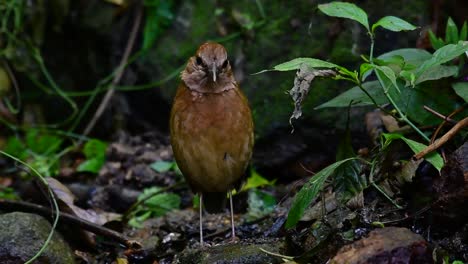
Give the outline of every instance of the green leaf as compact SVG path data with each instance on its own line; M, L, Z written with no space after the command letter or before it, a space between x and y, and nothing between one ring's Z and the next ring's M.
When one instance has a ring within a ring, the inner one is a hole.
M334 178L334 189L336 190L338 199L343 202L347 201L361 192L367 186L367 182L365 177L361 173L360 164L358 160L352 160L335 169L333 176ZM336 158L337 162L338 161L354 157L356 156L351 144L351 136L349 126L349 121L348 119L345 134L341 138L343 139L339 142Z
M40 154L53 153L57 151L60 145L61 141L59 137L53 135L47 134L37 129L29 129L26 135L26 144L29 149L36 154Z
M402 31L415 30L417 27L400 18L393 16L385 16L378 21L374 24L372 26L372 31L373 33L375 29L380 26L386 29L397 32Z
M464 41L468 40L467 39L468 31L467 21L466 20L463 24L463 25L460 31L459 40Z
M447 22L445 35L446 33L445 39L446 43L451 43L456 44L458 41L458 29L451 17L449 17Z
M420 125L425 126L437 125L441 123L439 119L424 109L424 105L429 107L440 113L450 114L454 109L459 108L459 101L455 100L456 96L455 92L449 87L441 87L431 82L425 82L417 85L413 88L406 88L402 87L402 93L400 94L392 93L391 95L402 112L411 120Z
M415 80L416 78L413 72L403 70L403 71L400 72L400 76L407 81L410 85L414 87L415 85Z
M250 174L250 175L247 180L246 184L243 185L241 189L241 191L245 191L247 190L256 188L264 186L274 185L274 184L276 180L269 181L260 175L257 171L252 168L251 167Z
M285 226L286 228L290 228L295 226L303 215L305 209L309 206L312 201L318 194L327 178L340 166L345 163L356 158L350 158L343 160L339 161L332 164L323 169L311 177L311 178L301 189L296 195L288 214L287 220Z
M404 58L405 64L410 64L414 65L419 66L424 62L432 57L431 53L425 50L421 49L410 48L407 48L403 49L399 49L391 51L387 53L385 53L377 57L379 59L384 60L388 60L396 56L400 56Z
M156 161L150 165L151 168L157 172L162 173L166 172L174 168L175 164L174 162L162 161Z
M457 95L464 99L465 102L468 102L468 82L457 82L459 83L454 83L453 82L452 87Z
M247 178L247 183L243 185L241 191L245 191L251 189L260 187L264 186L273 185L275 184L275 180L270 181L262 177L257 171L252 168L250 170L250 176L251 177Z
M168 212L175 209L179 209L180 207L181 200L179 196L173 193L169 193L165 192L159 193L162 189L158 187L152 187L144 189L142 194L138 196L138 201L143 201L141 200L147 199L143 204L138 206L138 207L133 214L132 220L132 226L136 227L140 227L142 222L151 217L156 216L163 216ZM148 197L152 197L148 199Z
M345 2L330 2L332 3L322 4L318 5L319 10L328 16L346 18L351 19L356 21L363 25L369 32L369 28L368 17L365 11L360 8L354 4Z
M146 220L151 217L151 213L150 211L146 211L141 215L136 215L129 220L128 224L133 227L136 228L142 228L143 226L142 222L143 223Z
M422 73L416 81L415 71L408 65L415 65L419 67L423 64L432 59L433 56L428 52L424 50L418 49L401 49L380 55L378 59L394 63L396 56L401 56L404 60L404 64L402 69L406 69L398 74L413 85L415 85L425 81L431 80L435 80L452 76L457 75L456 68L457 67L436 65L425 70ZM414 81L411 79L414 77Z
M14 189L13 188L0 186L0 199L13 200L19 200L19 198Z
M105 162L105 155L108 144L102 141L96 139L92 139L87 141L83 148L83 152L86 158L86 160L77 167L77 171L82 172L98 173L100 169L101 169Z
M417 69L415 73L418 79L424 72L430 68L450 61L456 58L464 53L468 50L468 42L460 42L457 44L449 44L435 51L435 52L430 59L426 61Z
M86 158L89 159L99 157L105 157L105 155L108 144L104 142L97 139L92 139L87 141L85 145L84 144L83 152Z
M306 64L308 66L312 68L339 68L341 67L337 65L332 63L317 59L311 58L297 58L290 61L276 65L272 70L277 71L285 71L298 70L302 64ZM268 71L270 70L266 70L264 71Z
M4 151L9 154L14 156L21 160L25 160L28 155L27 150L25 146L21 140L15 136L10 136L12 137L9 137L4 148Z
M96 157L94 158L88 159L83 162L77 167L77 171L80 172L88 172L97 174L105 163L105 161L104 157Z
M396 77L395 73L392 69L387 66L375 66L376 74L379 75L380 78L383 78L384 75L391 83L398 92L401 92L396 82ZM385 87L385 90L389 90L391 88L389 87ZM383 73L383 77L382 75Z
M437 37L432 31L433 30L429 30L428 32L429 36L429 39L433 48L436 49L438 49L444 46L445 44L444 40L441 40L443 39Z
M317 109L332 107L348 107L352 100L353 106L364 106L373 105L371 100L357 85L339 95L327 102L314 108ZM370 81L362 84L363 87L375 100L379 105L389 103L383 92L383 90L378 81Z
M410 139L405 138L403 135L394 133L392 134L382 134L385 139L384 147L388 146L393 140L400 139L404 141L411 149L415 154L419 153L420 152L426 148L427 146L423 144ZM436 152L433 152L425 156L425 159L430 163L440 172L444 164L442 157Z
M458 74L458 67L456 66L448 66L438 65L428 69L421 74L417 80L415 80L414 84L418 84L426 81L433 80L438 80L444 78L455 76Z
M367 63L364 63L360 65L360 71L361 81L364 81L370 74L373 67L371 64Z
M179 209L180 207L181 199L177 194L171 193L164 193L156 195L145 202L145 203L156 216L162 216L166 214L166 213L175 209Z

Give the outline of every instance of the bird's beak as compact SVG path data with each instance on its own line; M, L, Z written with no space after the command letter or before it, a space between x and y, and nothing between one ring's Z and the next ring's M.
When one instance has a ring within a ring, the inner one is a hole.
M217 75L216 77L217 73L216 72L217 68L216 70L216 65L214 62L212 70L213 74L213 81L216 82L216 81Z

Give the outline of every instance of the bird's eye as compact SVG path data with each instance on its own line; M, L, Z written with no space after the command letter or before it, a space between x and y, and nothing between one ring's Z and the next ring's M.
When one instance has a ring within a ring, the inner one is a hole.
M226 68L228 64L228 60L227 59L223 62L222 67L222 68Z
M196 61L197 65L203 65L203 61L202 61L201 57L197 56L196 57Z

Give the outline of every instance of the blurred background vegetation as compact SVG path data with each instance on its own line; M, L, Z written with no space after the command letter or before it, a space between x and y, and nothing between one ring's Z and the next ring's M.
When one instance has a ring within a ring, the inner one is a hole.
M308 0L290 2L253 0L225 1L92 0L86 1L52 0L23 1L19 0L1 0L0 5L1 30L0 35L0 88L3 98L0 114L4 132L21 131L33 127L52 129L55 133L82 134L98 107L105 91L113 86L112 82L129 41L131 31L139 16L142 18L135 43L122 77L115 88L116 92L92 131L91 136L107 139L121 130L137 133L152 130L167 131L170 105L179 81L179 73L199 45L206 41L217 41L226 46L238 81L249 98L253 109L259 146L290 133L288 120L294 106L287 93L293 84L293 73L269 73L258 75L252 74L297 57L313 57L331 61L352 69L360 59L361 54L368 53L368 39L362 28L350 21L328 18L316 11L317 4L328 2ZM402 34L383 30L377 34L375 55L397 48L414 47L432 49L427 37L428 28L441 35L449 15L460 26L466 18L468 6L464 1L451 0L443 1L436 0L394 1L375 0L371 1L354 1L369 13L370 22L386 15L395 15L421 28ZM324 141L325 135L345 128L346 114L332 109L312 110L317 106L349 88L347 83L322 80L313 84L311 94L304 104L304 116L296 125L296 145L309 147ZM366 109L353 109L351 127L353 132L364 132L361 115Z

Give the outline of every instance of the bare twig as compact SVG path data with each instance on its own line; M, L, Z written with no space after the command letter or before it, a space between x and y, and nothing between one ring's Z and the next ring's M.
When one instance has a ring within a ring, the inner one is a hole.
M464 119L460 121L454 126L444 135L433 143L429 145L429 146L419 153L413 156L413 158L417 160L422 158L429 153L438 149L439 148L449 140L455 136L460 130L468 126L468 117L465 117Z
M431 139L431 143L432 143L436 140L435 139L442 128L446 123L448 121L444 120L437 128L433 135L432 135ZM465 109L466 104L457 109L447 116L447 118L450 118L457 114ZM455 123L456 125L456 122Z
M115 231L93 223L64 212L60 212L59 220L59 224L76 225L82 228L95 234L109 238L118 242L124 245L128 248L137 248L142 247L136 242L128 239L123 235ZM28 202L7 200L0 199L0 210L5 211L18 211L38 214L49 219L53 219L53 211L46 207Z
M93 117L85 129L83 133L84 137L88 135L94 127L96 123L106 108L115 91L115 87L120 81L123 75L125 67L127 63L130 54L133 48L134 44L138 31L141 22L142 14L142 7L139 7L137 13L124 53L118 67L117 72L114 77L111 83L109 88L106 93L101 102Z
M449 122L453 124L456 124L457 122L458 121L454 120L447 116L445 116L434 110L427 106L422 107L427 111L436 116L444 120L445 121Z

